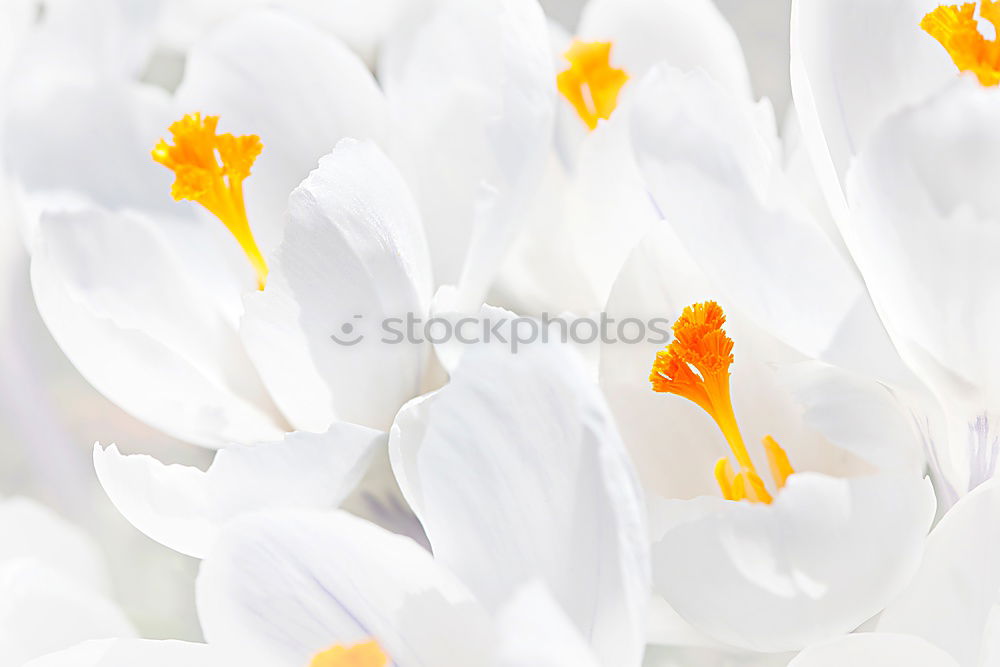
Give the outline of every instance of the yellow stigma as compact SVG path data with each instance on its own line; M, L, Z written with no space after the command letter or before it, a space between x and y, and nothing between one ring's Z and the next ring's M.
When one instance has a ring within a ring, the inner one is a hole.
M686 307L673 326L674 339L667 348L657 353L649 379L654 391L678 395L699 405L717 424L729 446L740 471L735 471L727 457L719 458L713 473L725 499L770 503L772 498L748 453L738 426L730 395L730 367L734 360L732 340L722 328L726 320L723 310L717 303L710 301ZM770 435L763 440L776 490L784 487L787 477L794 472L785 453Z
M152 152L152 159L172 170L176 176L171 190L173 198L178 201L186 199L197 202L221 220L236 239L247 256L256 273L259 289L264 289L268 272L268 268L250 229L244 201L242 183L250 174L251 167L262 150L261 140L255 135L216 134L219 117L196 113L186 115L168 128L173 136L173 146L161 139Z
M573 105L580 117L592 131L596 128L600 119L608 119L616 108L619 92L629 78L625 71L610 66L610 52L613 45L609 42L585 42L576 39L564 56L570 63L570 67L557 76L558 91Z
M983 86L996 86L1000 81L1000 41L996 38L988 40L979 31L979 27L975 15L976 3L965 3L960 6L954 5L944 5L927 14L920 23L920 27L941 43L947 51L960 71L974 72ZM980 0L980 16L994 25L995 31L1000 35L1000 1Z
M336 645L314 656L308 667L385 667L388 663L388 658L376 641L373 640L348 647Z

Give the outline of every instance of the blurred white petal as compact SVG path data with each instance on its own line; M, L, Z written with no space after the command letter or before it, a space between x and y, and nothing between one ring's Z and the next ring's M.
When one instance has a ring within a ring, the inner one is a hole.
M19 559L25 559L61 573L75 582L96 592L107 592L109 588L108 572L98 545L77 526L63 519L42 505L26 498L13 498L0 502L0 534L7 536L0 543L0 562Z
M622 66L636 82L656 64L665 63L683 71L702 70L737 96L749 98L751 94L750 81L742 49L734 31L711 0L592 0L584 7L577 34L587 41L611 41L613 45L613 59L617 66Z
M66 574L29 559L12 559L0 564L0 667L18 667L26 660L71 646L87 639L109 637L131 637L134 630L119 608L111 601L87 587L81 585Z
M187 667L222 667L227 664L223 659L232 657L208 645L176 641L162 641L139 639L110 639L84 643L63 651L42 657L27 663L22 667L137 667L176 667L180 665ZM255 663L246 661L248 656L239 656L239 664L254 667Z
M910 667L958 667L958 663L945 653L922 639L908 635L881 633L859 633L842 637L804 650L789 663L789 667L841 667L846 664L855 667L882 667L886 665L906 665Z

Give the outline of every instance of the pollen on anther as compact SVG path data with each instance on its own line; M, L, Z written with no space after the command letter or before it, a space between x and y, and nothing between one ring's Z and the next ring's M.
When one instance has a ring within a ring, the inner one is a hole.
M173 145L162 138L152 150L152 159L174 171L174 181L170 190L174 200L194 200L219 219L233 235L248 258L256 274L258 289L264 289L268 272L267 264L254 238L249 224L243 193L243 182L250 174L251 168L262 151L262 143L257 135L217 134L218 117L192 113L171 124L169 129L173 139Z
M996 86L1000 81L1000 39L988 39L980 32L978 22L975 16L976 3L972 2L959 5L942 5L925 15L919 26L937 40L946 50L959 70L974 73L983 86ZM1000 33L1000 0L980 0L980 16L993 24L995 30Z
M625 71L611 66L610 59L612 44L608 42L586 42L575 39L564 55L570 66L557 76L557 89L573 106L579 116L591 131L596 129L600 120L608 120L617 106L619 93L629 78Z

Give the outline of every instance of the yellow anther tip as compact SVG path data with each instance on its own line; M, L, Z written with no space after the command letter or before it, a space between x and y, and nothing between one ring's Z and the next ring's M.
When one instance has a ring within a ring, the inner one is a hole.
M728 376L729 369L734 360L732 340L723 328L726 318L722 309L714 300L686 307L673 325L674 339L665 350L659 352L654 362L650 378L654 391L674 393L677 386L686 387L692 384L702 384L712 376Z
M988 40L980 33L978 23L975 17L976 3L965 3L961 5L942 5L925 15L920 23L920 27L939 42L945 48L960 71L974 73L983 86L994 86L1000 83L1000 42L996 39ZM993 0L983 0L980 4L980 15L1000 31L1000 2Z
M776 485L779 489L784 487L789 476L793 475L794 471L789 461L787 454L772 436L768 435L763 440L763 444L771 472Z
M170 192L175 200L191 200L198 203L221 220L237 240L249 259L256 273L259 288L263 289L267 274L267 266L252 234L246 214L242 183L250 174L251 168L263 147L259 137L255 135L236 136L216 133L219 116L204 116L194 112L171 124L169 128L173 139L173 145L162 138L151 151L152 159L172 170L176 176Z
M375 640L346 647L339 644L318 654L311 661L309 667L385 667L388 663L388 658Z
M601 119L608 120L616 107L620 91L629 78L624 70L612 67L610 63L612 44L608 42L586 42L575 39L564 55L570 66L557 76L557 89L573 106L581 118L592 131Z

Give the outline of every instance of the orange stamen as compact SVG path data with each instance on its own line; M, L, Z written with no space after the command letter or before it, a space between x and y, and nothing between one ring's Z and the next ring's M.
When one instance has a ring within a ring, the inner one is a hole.
M942 5L926 15L919 26L942 44L959 70L965 72L973 72L983 86L996 86L1000 81L1000 42L997 38L987 39L981 33L975 16L976 2L959 5ZM980 0L980 16L994 25L995 31L1000 35L1000 0Z
M173 198L178 201L186 199L197 202L221 220L237 240L255 270L259 289L265 289L268 268L251 232L244 201L242 183L250 174L251 167L262 150L260 139L255 135L235 136L231 134L217 134L216 129L219 118L215 116L202 117L200 113L186 115L169 127L174 141L173 146L161 139L151 153L155 161L171 169L176 176L171 190Z
M732 404L730 388L730 368L734 360L732 340L723 328L726 318L722 308L714 301L687 306L673 326L674 338L667 348L657 353L649 379L654 391L678 395L695 403L713 418L726 440L740 470L736 473L725 456L716 463L714 474L724 497L728 499L770 503L772 496L757 471L744 443ZM783 487L786 479L793 471L784 452L769 435L765 444L777 488Z
M619 92L629 78L625 71L610 66L610 54L612 46L611 42L585 42L575 39L564 55L571 66L557 76L557 88L573 106L581 118L590 130L595 130L600 119L607 120L616 108Z

